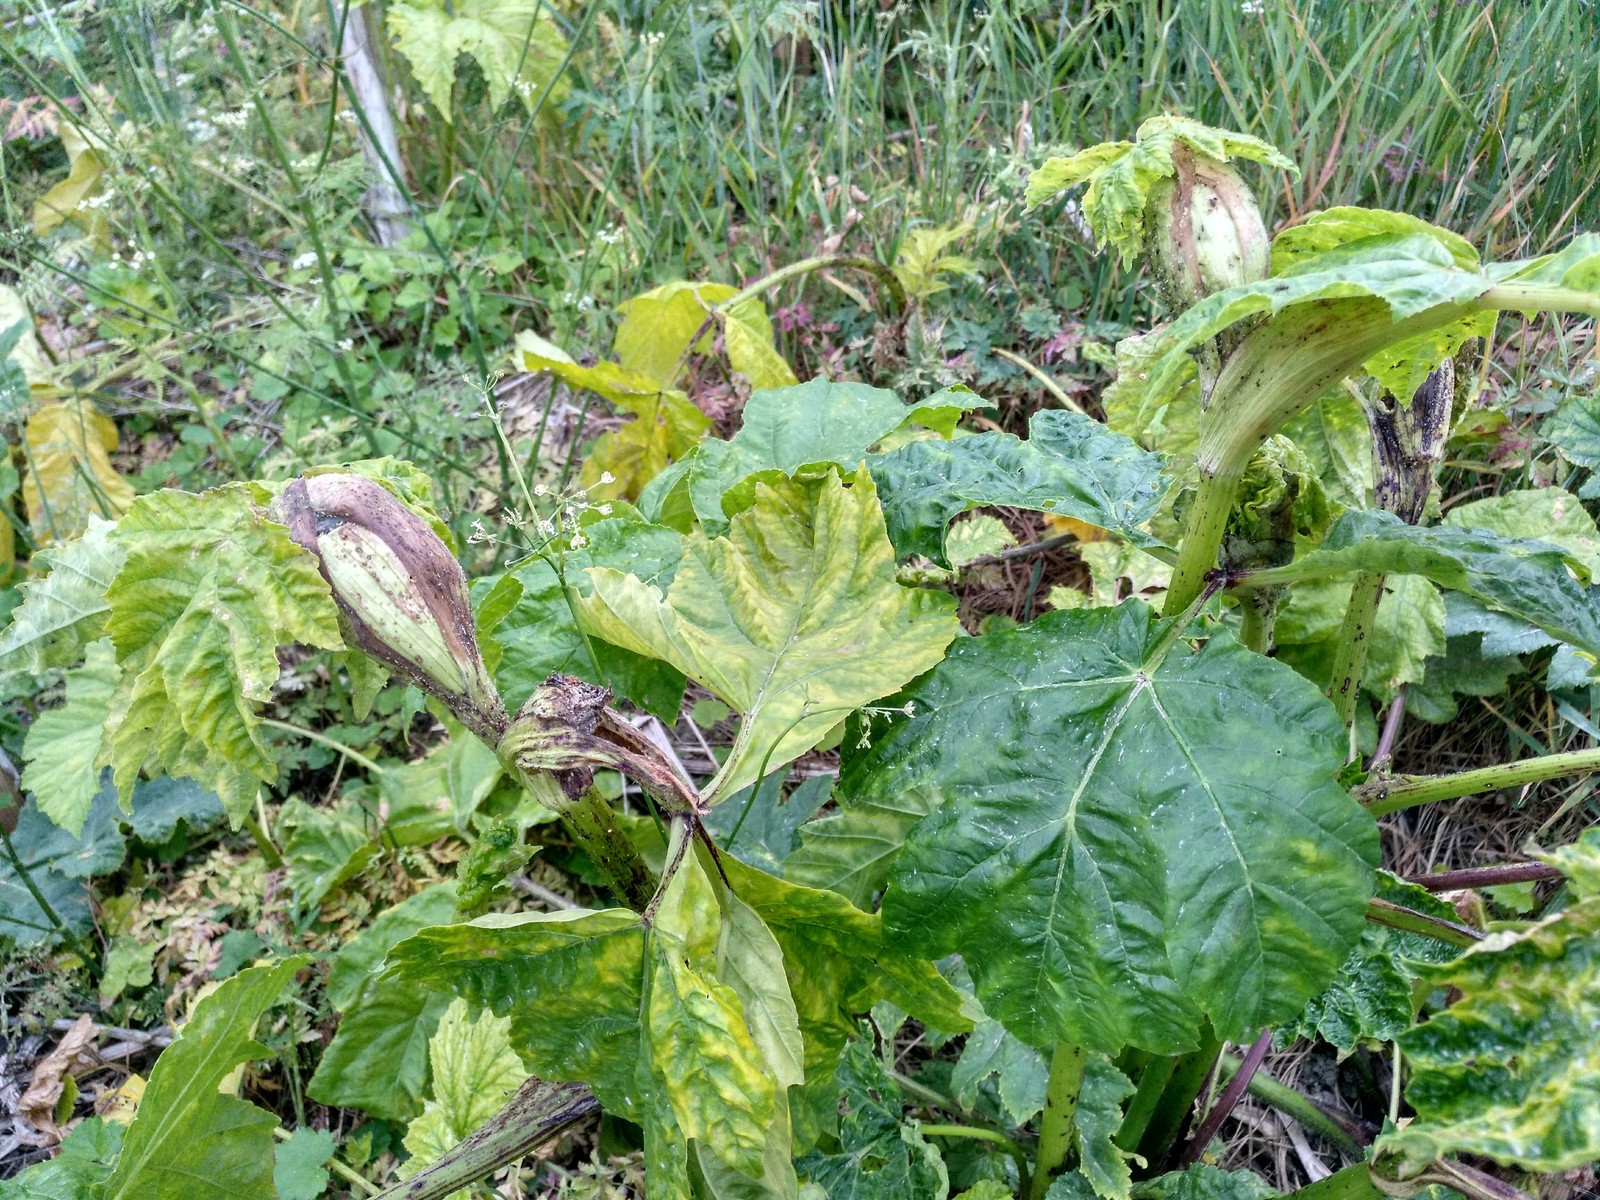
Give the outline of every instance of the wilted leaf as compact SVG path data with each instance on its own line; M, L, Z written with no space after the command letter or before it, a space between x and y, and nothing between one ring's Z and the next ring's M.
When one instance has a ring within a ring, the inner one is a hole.
M458 56L466 53L478 63L493 107L498 109L513 91L531 107L550 89L543 112L553 112L571 89L561 74L568 47L555 22L537 0L459 0L451 5L438 0L405 0L387 7L387 22L397 49L404 55L417 81L447 123L453 120L452 97Z
M106 1200L192 1200L195 1179L204 1179L214 1192L241 1200L278 1200L273 1183L273 1114L218 1090L225 1077L238 1065L270 1053L251 1036L260 1015L280 997L306 959L302 956L239 972L197 1003L190 1019L157 1060L137 1115L127 1131L114 1173L105 1186Z
M1111 1054L1128 1044L1166 1054L1191 1045L1203 1018L1232 1040L1293 1014L1327 983L1357 938L1378 852L1376 824L1335 783L1347 741L1330 705L1307 681L1218 633L1196 651L1138 601L1115 608L1049 613L1023 628L957 642L944 662L905 693L917 713L882 736L842 782L848 797L927 791L943 801L913 832L893 868L883 912L891 941L929 957L963 951L985 1010L1036 1047L1063 1040Z
M86 401L72 400L42 406L28 418L25 429L26 472L23 483L23 496L30 524L39 543L58 543L72 539L85 531L92 516L115 519L127 510L134 497L133 486L115 472L108 455L117 448L118 434L115 425Z
M124 673L113 706L110 754L119 790L126 800L140 770L156 763L169 774L196 779L217 793L235 822L253 805L259 781L274 781L278 773L258 733L257 703L269 700L280 672L277 646L297 642L338 650L342 646L334 603L312 557L289 539L287 528L265 519L244 487L230 486L199 496L168 490L140 497L117 528L116 541L128 556L105 596L111 610L106 626Z
M947 526L957 514L978 506L1005 505L1073 517L1113 532L1141 546L1158 542L1139 527L1155 514L1167 484L1160 474L1164 456L1144 451L1123 435L1113 433L1090 418L1060 410L1047 410L1034 414L1026 442L1006 433L989 432L949 441L916 441L871 461L870 468L880 491L890 539L900 557L916 553L948 566L944 544Z
M744 715L731 753L704 795L713 805L808 749L855 708L886 694L935 663L958 628L949 597L902 588L895 580L893 559L871 478L862 469L847 484L832 472L820 479L757 485L751 508L733 517L727 538L710 539L697 531L683 540L683 557L666 591L610 568L589 569L592 593L577 600L579 619L591 635L670 663Z
M731 366L747 377L753 389L793 386L798 381L774 347L770 320L760 299L750 298L731 308L721 307L739 293L737 289L725 284L672 281L625 302L618 308L624 319L617 332L614 348L623 367L642 373L667 389L678 383L691 348L703 354L710 351L711 334L720 323Z
M1600 830L1590 829L1575 846L1544 857L1567 873L1575 903L1525 930L1494 932L1454 961L1422 972L1425 983L1456 988L1462 995L1444 1011L1398 1038L1412 1072L1405 1096L1418 1114L1405 1127L1382 1135L1375 1150L1379 1169L1403 1179L1418 1174L1441 1155L1472 1154L1531 1171L1557 1171L1583 1166L1600 1157L1600 1046L1593 1033L1600 1021Z

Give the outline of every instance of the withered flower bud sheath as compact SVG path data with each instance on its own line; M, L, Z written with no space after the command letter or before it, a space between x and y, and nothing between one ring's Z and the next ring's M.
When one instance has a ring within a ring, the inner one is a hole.
M1146 244L1164 302L1176 314L1216 291L1266 278L1270 265L1270 243L1257 202L1237 172L1229 165L1180 143L1173 148L1174 175L1151 185L1146 202L1149 232Z
M497 742L507 726L506 712L479 654L465 575L453 554L427 523L374 481L357 475L327 474L295 479L274 505L294 541L315 555L349 628L350 641L445 703L460 721L492 746Z

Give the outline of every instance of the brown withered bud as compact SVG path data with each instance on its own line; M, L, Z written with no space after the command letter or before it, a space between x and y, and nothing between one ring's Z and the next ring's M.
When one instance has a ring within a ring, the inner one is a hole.
M465 575L453 554L429 525L375 481L351 474L325 474L295 479L274 504L276 517L289 528L292 540L314 554L349 627L349 641L444 702L461 722L492 746L508 725L505 709L479 654Z

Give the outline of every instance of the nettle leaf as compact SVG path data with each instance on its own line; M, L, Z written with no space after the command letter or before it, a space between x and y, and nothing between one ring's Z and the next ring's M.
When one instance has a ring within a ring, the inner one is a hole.
M43 577L19 585L23 597L0 641L0 675L37 677L50 668L68 666L78 659L84 645L99 636L110 610L104 595L125 560L125 549L111 538L115 523L91 515L84 533L77 539L42 549L33 556L32 565Z
M397 944L425 927L445 924L455 917L456 887L448 884L432 887L383 912L334 956L327 983L327 998L342 1014L336 1035L323 1054L307 1089L312 1098L326 1105L361 1109L373 1116L393 1121L408 1121L420 1112L429 1069L428 1044L451 1001L448 994L378 976L377 971L387 953Z
M387 23L397 49L404 55L415 78L448 125L453 119L452 97L458 56L470 55L480 67L492 106L497 110L514 91L531 106L544 97L542 112L553 112L571 90L562 75L568 47L556 23L537 0L460 0L448 5L439 0L405 0L387 7Z
M1026 442L1006 433L988 432L950 441L916 441L870 462L870 470L880 490L888 533L898 555L920 554L946 566L946 528L956 515L978 506L1005 505L1074 518L1113 532L1143 547L1160 543L1139 527L1156 513L1167 485L1160 472L1165 456L1140 449L1134 442L1081 415L1057 409L1034 414Z
M478 615L480 646L491 640L502 652L493 667L494 679L509 711L515 711L551 673L569 674L604 687L669 721L677 717L685 684L684 676L668 664L581 634L566 587L585 593L590 587L587 568L611 567L663 589L670 584L682 552L681 537L669 528L615 516L583 527L587 546L562 553L559 572L554 559L536 558L520 563L502 575L475 582L471 590Z
M1600 830L1590 829L1575 846L1542 857L1566 872L1574 903L1525 930L1494 932L1455 960L1422 973L1425 983L1458 989L1462 997L1397 1040L1413 1071L1405 1094L1418 1116L1378 1139L1375 1160L1385 1172L1403 1179L1420 1173L1441 1155L1472 1154L1531 1171L1557 1171L1580 1167L1600 1157L1600 1046L1593 1033L1600 1024Z
M123 675L114 703L108 753L125 803L140 770L157 764L169 774L196 779L218 793L235 822L254 804L258 781L274 782L278 772L258 732L257 703L269 700L280 671L276 647L293 642L341 649L336 608L313 558L290 540L287 529L265 518L247 487L231 485L198 495L166 490L138 498L114 534L127 557L105 596L111 610L105 628L116 647Z
M1309 1002L1298 1018L1275 1031L1278 1044L1285 1047L1300 1038L1321 1038L1336 1049L1342 1059L1364 1041L1390 1042L1412 1026L1415 1014L1414 985L1423 967L1448 961L1455 956L1454 948L1433 939L1369 923L1327 990ZM1380 870L1377 876L1377 898L1454 923L1460 920L1454 907L1422 888Z
M273 1135L277 1116L218 1089L235 1067L270 1053L251 1034L261 1016L283 993L307 958L299 955L274 964L249 968L223 982L215 991L197 1002L190 1018L155 1064L137 1114L127 1131L112 1177L104 1184L106 1200L191 1200L196 1180L203 1179L212 1191L244 1200L277 1200L273 1180Z
M1045 1048L1060 1039L1110 1054L1129 1044L1163 1054L1191 1047L1203 1019L1232 1041L1293 1015L1330 980L1359 935L1379 850L1375 822L1335 783L1347 741L1330 705L1308 681L1218 632L1196 650L1138 601L1115 608L1050 612L1024 628L958 641L947 659L905 693L917 712L878 740L843 782L846 795L891 795L919 789L940 795L943 804L914 829L893 868L882 915L892 941L931 958L963 951L985 1010L1028 1043Z
M1254 574L1253 583L1292 582L1359 570L1420 575L1441 586L1462 592L1498 610L1526 621L1592 655L1600 654L1600 613L1568 568L1570 553L1546 542L1503 537L1494 533L1448 526L1420 527L1408 525L1394 515L1378 511L1349 511L1336 521L1319 549L1301 556L1288 566Z
M45 814L75 837L80 833L101 783L98 762L109 705L121 675L111 642L101 639L89 645L84 664L67 672L65 704L42 712L28 730L22 754L26 764L22 784Z
M118 433L112 421L86 401L73 400L42 406L27 419L24 435L27 469L23 482L23 496L30 524L39 544L67 541L86 531L91 516L114 519L126 511L134 496L133 486L113 469L108 455L118 447Z
M474 1017L466 1001L458 998L449 1004L428 1044L433 1094L418 1117L408 1126L403 1143L412 1156L397 1170L397 1178L407 1179L437 1160L498 1113L528 1075L508 1038L509 1019L482 1012Z
M1033 209L1066 189L1088 180L1082 203L1083 214L1100 244L1118 249L1125 266L1130 265L1144 246L1146 193L1159 181L1173 177L1177 169L1173 159L1173 148L1181 143L1219 162L1241 159L1272 165L1299 177L1298 166L1273 145L1252 136L1214 128L1185 118L1161 114L1140 124L1135 143L1117 142L1100 144L1066 158L1052 158L1030 176L1026 193L1027 206Z
M862 1027L862 1036L850 1044L839 1063L835 1077L837 1092L845 1110L840 1121L838 1153L811 1152L795 1163L801 1177L822 1188L829 1200L941 1200L949 1194L948 1173L938 1149L923 1137L916 1121L904 1115L905 1099L873 1049L870 1027Z
M903 588L895 579L893 559L872 479L863 468L845 481L831 471L823 478L757 484L751 508L732 517L728 537L712 539L697 531L684 539L682 558L666 591L610 568L590 568L591 593L575 600L580 621L591 635L668 662L743 715L729 758L703 795L713 805L810 748L853 710L893 690L938 661L959 628L949 596Z

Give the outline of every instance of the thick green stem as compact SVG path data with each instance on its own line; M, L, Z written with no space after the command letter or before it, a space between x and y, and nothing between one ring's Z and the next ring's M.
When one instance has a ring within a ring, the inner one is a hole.
M896 311L904 311L907 302L903 285L890 267L871 258L849 255L823 255L797 261L780 268L757 280L717 306L718 311L727 311L748 300L756 298L766 291L793 278L818 271L839 268L849 268L872 274L884 284Z
M1306 1096L1258 1071L1251 1079L1247 1088L1248 1093L1336 1145L1344 1152L1357 1157L1364 1156L1363 1147L1341 1125ZM1222 1054L1218 1061L1219 1077L1230 1080L1240 1067L1241 1061L1236 1055Z
M1046 1101L1040 1124L1040 1131L1029 1200L1043 1200L1055 1175L1065 1164L1072 1148L1074 1122L1087 1056L1084 1048L1065 1042L1058 1042L1053 1051L1048 1079Z
M1166 1088L1170 1081L1177 1062L1172 1056L1151 1059L1139 1073L1137 1087L1125 1110L1123 1122L1114 1140L1117 1146L1128 1151L1135 1151L1143 1139Z
M1270 651L1272 643L1272 635L1281 589L1259 589L1239 595L1239 609L1241 617L1240 642L1249 649L1264 654Z
M1180 613L1204 590L1207 576L1218 566L1218 555L1240 477L1239 471L1202 473L1188 516L1182 543L1162 614L1170 618Z
M1600 771L1600 747L1528 759L1455 774L1435 776L1399 776L1372 782L1354 789L1351 794L1375 817L1403 809L1442 800L1453 799L1566 776L1588 774Z
M525 771L512 762L504 762L505 769L540 803L559 814L577 842L606 877L617 897L636 912L645 912L655 890L654 880L627 834L621 829L609 804L592 787L577 798L570 797L551 773Z
M1194 1051L1177 1058L1171 1077L1157 1104L1138 1152L1154 1167L1160 1166L1185 1127L1196 1100L1216 1064L1222 1044L1208 1024L1204 1029L1202 1044Z
M1363 1161L1351 1165L1289 1194L1296 1200L1378 1200L1385 1195L1373 1184L1367 1164Z
M1383 592L1385 577L1384 573L1364 571L1356 574L1336 650L1328 692L1342 723L1349 729L1353 721L1371 646L1375 620Z

